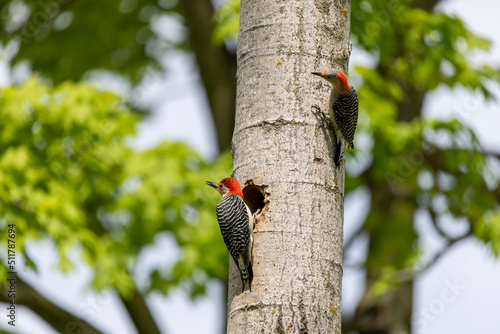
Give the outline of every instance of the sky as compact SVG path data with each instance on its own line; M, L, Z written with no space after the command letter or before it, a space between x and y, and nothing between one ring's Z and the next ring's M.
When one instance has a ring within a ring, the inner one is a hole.
M499 302L500 298L500 261L494 258L486 246L475 239L468 239L455 246L434 266L415 281L413 329L415 334L469 333L500 334ZM138 99L152 108L153 114L139 125L137 137L131 140L131 145L139 149L151 147L163 140L179 140L187 142L208 159L217 156L216 134L203 88L200 83L194 59L186 54L172 52L165 59L164 65L170 74L166 77L151 77L140 90ZM107 333L132 334L136 332L121 303L113 292L97 295L89 289L90 271L78 259L78 250L74 250L73 259L77 264L75 270L65 275L56 271L57 251L49 240L32 242L29 250L35 262L42 264L38 275L28 271L20 270L27 281L60 305L102 328ZM192 302L180 291L173 293L167 298L154 294L148 297L147 301L160 328L167 333L184 334L193 333L218 334L222 333L222 285L216 282L210 285L206 296ZM479 97L459 89L452 91L446 88L439 88L424 102L426 114L433 117L457 117L475 129L484 148L498 151L500 140L498 129L500 122L499 104L487 103ZM473 31L493 41L492 53L486 58L473 59L478 62L485 60L500 66L500 24L498 20L500 0L449 0L440 5L441 10L461 16ZM144 273L149 268L169 265L178 255L174 240L168 234L158 234L154 244L142 251L136 273L137 281L143 281ZM362 292L363 271L345 267L343 283L343 316L351 316ZM345 199L345 239L349 237L364 218L369 197L361 191ZM27 308L19 309L17 333L49 334L56 333ZM422 241L427 258L443 246L438 236L434 235L424 213L416 213L417 229L424 232L425 237ZM367 242L361 238L354 246L348 258L354 262L363 260ZM351 59L351 67L371 60L354 48ZM127 87L112 78L106 78L107 84L117 91L126 91ZM0 84L5 84L5 68L0 62ZM499 83L492 83L492 87L500 99ZM451 229L460 230L460 224L449 224ZM0 328L6 328L5 321L0 321ZM186 131L185 124L189 124L191 131Z

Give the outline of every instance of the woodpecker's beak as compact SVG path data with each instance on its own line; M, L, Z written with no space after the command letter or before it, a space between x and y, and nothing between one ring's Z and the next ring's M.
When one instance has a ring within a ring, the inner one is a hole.
M322 77L323 77L323 74L320 72L311 72L311 74L316 75Z
M212 187L216 189L218 189L218 187L216 183L215 182L207 181L206 182L207 185Z

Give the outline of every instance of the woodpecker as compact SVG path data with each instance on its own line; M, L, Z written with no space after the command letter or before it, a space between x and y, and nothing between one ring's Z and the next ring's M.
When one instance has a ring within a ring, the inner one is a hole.
M225 243L240 272L243 287L242 288L242 293L245 288L245 282L248 282L250 291L251 291L251 282L253 278L252 263L251 255L252 253L254 218L250 210L243 200L243 195L241 187L239 183L236 179L229 177L222 180L218 183L207 181L206 184L216 189L222 196L221 200L217 204L216 212L222 236Z
M333 85L329 101L329 112L332 123L336 130L337 138L337 145L334 160L337 167L339 166L341 152L347 142L349 149L354 149L354 145L353 141L357 123L358 115L358 99L357 94L353 86L348 84L347 76L340 70L335 69L331 69L323 72L312 72L312 74L321 77Z

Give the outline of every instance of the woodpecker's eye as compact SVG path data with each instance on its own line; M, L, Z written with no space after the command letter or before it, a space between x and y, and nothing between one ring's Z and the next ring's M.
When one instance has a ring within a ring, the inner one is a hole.
M328 75L324 77L327 79L330 79L330 76Z

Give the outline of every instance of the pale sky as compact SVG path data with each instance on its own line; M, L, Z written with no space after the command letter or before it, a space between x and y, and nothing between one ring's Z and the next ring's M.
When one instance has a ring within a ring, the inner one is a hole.
M491 334L500 334L499 302L500 298L500 261L493 258L487 247L473 238L455 246L435 266L416 280L414 295L414 334L472 333ZM207 157L214 157L217 153L215 131L203 89L200 85L193 59L179 53L172 53L166 60L165 64L169 70L168 78L152 79L141 91L141 101L150 105L154 111L151 117L140 124L137 137L133 142L134 147L145 148L153 146L162 140L181 140L188 143ZM54 301L95 324L109 334L132 334L136 332L123 307L114 294L108 293L98 296L89 289L90 272L77 258L79 253L76 249L73 257L77 265L76 270L66 275L59 273L56 268L56 250L50 242L43 241L31 244L30 253L36 262L42 264L38 275L20 270L26 280ZM154 294L148 298L148 303L158 324L166 333L183 334L197 333L218 334L222 332L222 316L220 312L224 304L221 284L215 282L209 286L207 296L192 302L181 292L172 293L167 299ZM500 124L500 108L498 103L486 104L475 96L460 90L452 92L445 88L437 90L425 103L426 114L436 117L458 116L475 129L482 144L492 150L500 151L500 136L497 129ZM487 60L500 67L500 24L497 17L500 12L500 0L451 0L443 3L440 8L449 13L455 13L464 19L473 31L494 41L493 51ZM143 251L137 274L138 280L142 281L146 270L171 263L177 256L175 242L167 234L159 234L154 244ZM343 285L343 311L346 316L352 313L362 291L363 273L345 267ZM363 209L369 199L364 193L360 192L345 200L345 236L347 237L356 229L366 213ZM55 333L27 309L19 309L17 333L50 334ZM439 249L440 243L437 235L432 235L430 226L424 215L417 214L417 230L426 232L423 243L430 254ZM356 48L351 57L351 66L368 61ZM363 259L365 245L360 241L350 259ZM6 83L0 63L0 84ZM0 328L11 330L4 321L0 321ZM492 84L500 99L499 84ZM114 83L117 90L127 88ZM190 129L186 132L185 124L189 124Z

